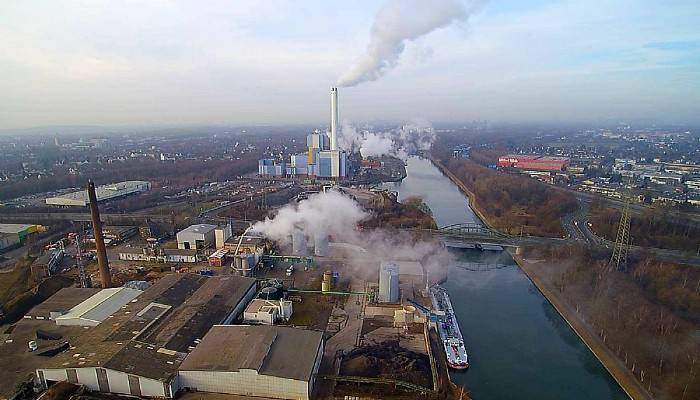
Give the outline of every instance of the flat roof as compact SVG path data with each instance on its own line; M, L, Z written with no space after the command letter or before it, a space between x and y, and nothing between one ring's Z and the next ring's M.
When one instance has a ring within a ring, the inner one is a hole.
M39 316L48 317L51 312L59 311L66 312L97 293L100 292L100 288L90 288L69 287L61 289L46 300L31 309L26 315L34 317Z
M0 233L15 234L17 234L23 231L27 230L33 226L32 224L0 224Z
M94 325L106 319L124 305L140 295L143 291L129 288L120 287L114 288L102 289L97 293L70 309L68 313L56 318L57 323L69 320L80 320L89 325Z
M140 186L150 185L150 182L146 181L123 181L95 187L96 197L98 202L104 200L132 193ZM89 203L89 199L87 189L72 192L52 197L46 199L47 203L64 200Z
M217 226L216 225L208 224L194 224L178 232L178 235L182 233L193 233L202 234L207 233L217 228Z
M185 359L180 367L181 371L191 370L198 371L238 371L242 369L256 370L259 374L291 379L307 381L311 378L317 354L322 342L323 332L280 326L251 326L217 325L212 328L197 346Z
M177 274L173 273L164 276L101 323L80 336L72 345L71 349L47 360L42 369L60 369L98 366L166 382L173 376L195 340L203 338L211 327L222 322L242 300L245 295L256 283L254 279L232 275L211 277L190 273Z

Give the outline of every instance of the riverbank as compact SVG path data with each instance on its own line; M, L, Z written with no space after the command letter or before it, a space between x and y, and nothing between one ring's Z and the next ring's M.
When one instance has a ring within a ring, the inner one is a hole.
M511 256L540 292L557 311L582 341L596 357L632 400L653 400L653 398L625 365L605 344L591 329L582 316L578 313L563 300L558 297L554 289L550 287L541 279L537 276L536 265L509 251Z
M468 200L468 205L469 207L479 219L481 224L491 229L497 230L488 221L484 214L484 212L480 207L473 192L465 185L448 169L439 161L430 155L426 157L439 169L442 174L446 176L458 187L461 192L467 196Z

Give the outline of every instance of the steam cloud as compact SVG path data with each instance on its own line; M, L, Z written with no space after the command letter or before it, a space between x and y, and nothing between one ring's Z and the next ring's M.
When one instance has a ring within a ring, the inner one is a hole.
M289 204L280 209L274 217L266 219L253 225L252 232L272 239L284 246L290 246L290 233L296 229L301 229L307 238L307 243L313 243L313 238L316 233L328 233L335 243L346 245L338 248L344 251L348 266L352 267L354 273L361 274L367 277L376 274L379 260L416 260L421 262L431 277L436 277L435 272L445 273L445 267L453 258L437 241L418 240L410 233L376 229L369 231L361 231L356 228L360 222L370 216L357 202L336 190L312 195L298 203ZM358 253L356 246L365 250Z
M344 120L339 141L339 145L341 149L352 152L359 151L363 157L392 155L405 160L410 155L420 151L429 150L437 135L429 121L419 119L415 119L396 129L382 132L374 132L370 130L358 130L348 122Z
M376 15L371 31L370 41L365 53L341 76L338 82L338 86L349 87L363 82L376 80L398 64L399 58L403 52L407 41L412 41L437 29L447 26L456 20L465 20L469 13L460 0L389 0Z

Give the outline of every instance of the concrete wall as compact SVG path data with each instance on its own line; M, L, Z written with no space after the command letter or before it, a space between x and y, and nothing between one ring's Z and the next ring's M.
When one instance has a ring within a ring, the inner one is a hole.
M187 388L205 392L220 393L286 399L309 399L309 391L308 382L270 376L260 375L255 370L243 369L237 372L193 371L179 371L179 378L180 389Z
M138 376L141 395L147 397L164 397L171 398L174 390L167 394L165 389L168 385L163 382L156 380ZM129 385L129 375L123 372L107 369L105 369L109 385L109 389L111 393L115 393L131 395L131 391ZM87 368L75 368L78 379L78 383L84 385L89 389L93 391L99 391L99 386L97 376L97 372L95 367ZM43 375L44 379L43 386L48 381L68 381L68 376L67 369L38 369L37 374L40 370ZM171 387L177 384L174 382L170 383Z

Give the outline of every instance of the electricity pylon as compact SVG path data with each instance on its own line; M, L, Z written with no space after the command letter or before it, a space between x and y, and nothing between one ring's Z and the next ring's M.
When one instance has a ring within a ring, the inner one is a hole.
M627 257L629 248L631 219L630 212L630 198L625 197L617 234L611 257L609 262L609 266L619 270L625 269L627 265Z

